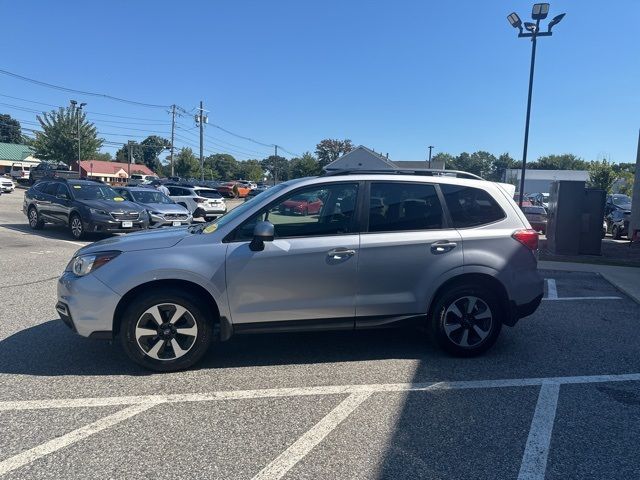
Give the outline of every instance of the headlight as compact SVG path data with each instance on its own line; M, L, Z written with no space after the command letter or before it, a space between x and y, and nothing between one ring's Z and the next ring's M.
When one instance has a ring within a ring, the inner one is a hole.
M89 208L90 213L96 215L100 215L109 216L109 213L103 210L91 208Z
M83 276L94 271L107 263L119 255L122 252L116 251L111 251L107 252L101 252L94 254L80 255L71 259L65 270L73 272L76 276Z

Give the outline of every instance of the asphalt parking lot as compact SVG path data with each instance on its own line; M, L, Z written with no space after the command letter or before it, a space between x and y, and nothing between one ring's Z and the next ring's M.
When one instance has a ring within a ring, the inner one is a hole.
M21 211L22 191L0 197L0 291L4 301L0 316L0 475L7 479L80 478L369 479L373 478L568 479L637 478L640 470L640 327L640 306L593 273L542 271L546 280L546 297L538 311L512 328L505 328L495 347L479 359L448 358L423 335L410 330L240 336L214 347L197 369L173 374L152 374L131 364L117 345L77 337L58 320L54 309L56 279L81 242L72 242L64 230L48 228L34 235Z

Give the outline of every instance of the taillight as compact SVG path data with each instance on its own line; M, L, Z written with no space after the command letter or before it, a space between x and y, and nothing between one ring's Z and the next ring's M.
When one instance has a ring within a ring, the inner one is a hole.
M207 200L204 198L195 197L194 199L196 203L203 203Z
M516 230L512 235L513 238L521 243L531 250L534 251L538 249L539 235L535 230L531 229Z

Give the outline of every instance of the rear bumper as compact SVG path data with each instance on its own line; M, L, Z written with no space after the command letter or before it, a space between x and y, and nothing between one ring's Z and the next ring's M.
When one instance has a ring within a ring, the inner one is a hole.
M543 298L543 294L541 294L529 302L522 304L518 305L512 301L510 305L511 312L510 313L509 320L504 323L510 326L514 326L519 319L526 317L533 314L539 306Z

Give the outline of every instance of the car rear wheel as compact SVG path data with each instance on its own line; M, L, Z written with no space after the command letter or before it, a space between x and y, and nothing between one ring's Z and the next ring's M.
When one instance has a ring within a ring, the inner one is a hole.
M69 225L70 232L74 239L82 239L85 235L84 227L81 219L78 214L72 214L70 218Z
M484 288L470 285L461 285L447 291L437 300L433 310L430 324L432 333L439 346L449 353L457 356L468 357L479 355L489 349L496 341L502 327L503 309L493 294Z
M148 369L164 372L183 370L195 364L206 352L212 340L213 331L211 321L205 314L205 310L198 298L182 291L161 290L144 294L131 303L122 316L120 334L121 344L128 356L135 362Z
M204 210L202 208L198 208L194 211L193 216L193 218L201 218L206 219L206 215Z
M613 225L612 230L612 238L617 240L621 238L621 235L619 227L617 225Z
M42 229L44 225L44 221L40 217L38 212L36 208L32 206L28 211L28 216L29 224L31 228L37 230Z

